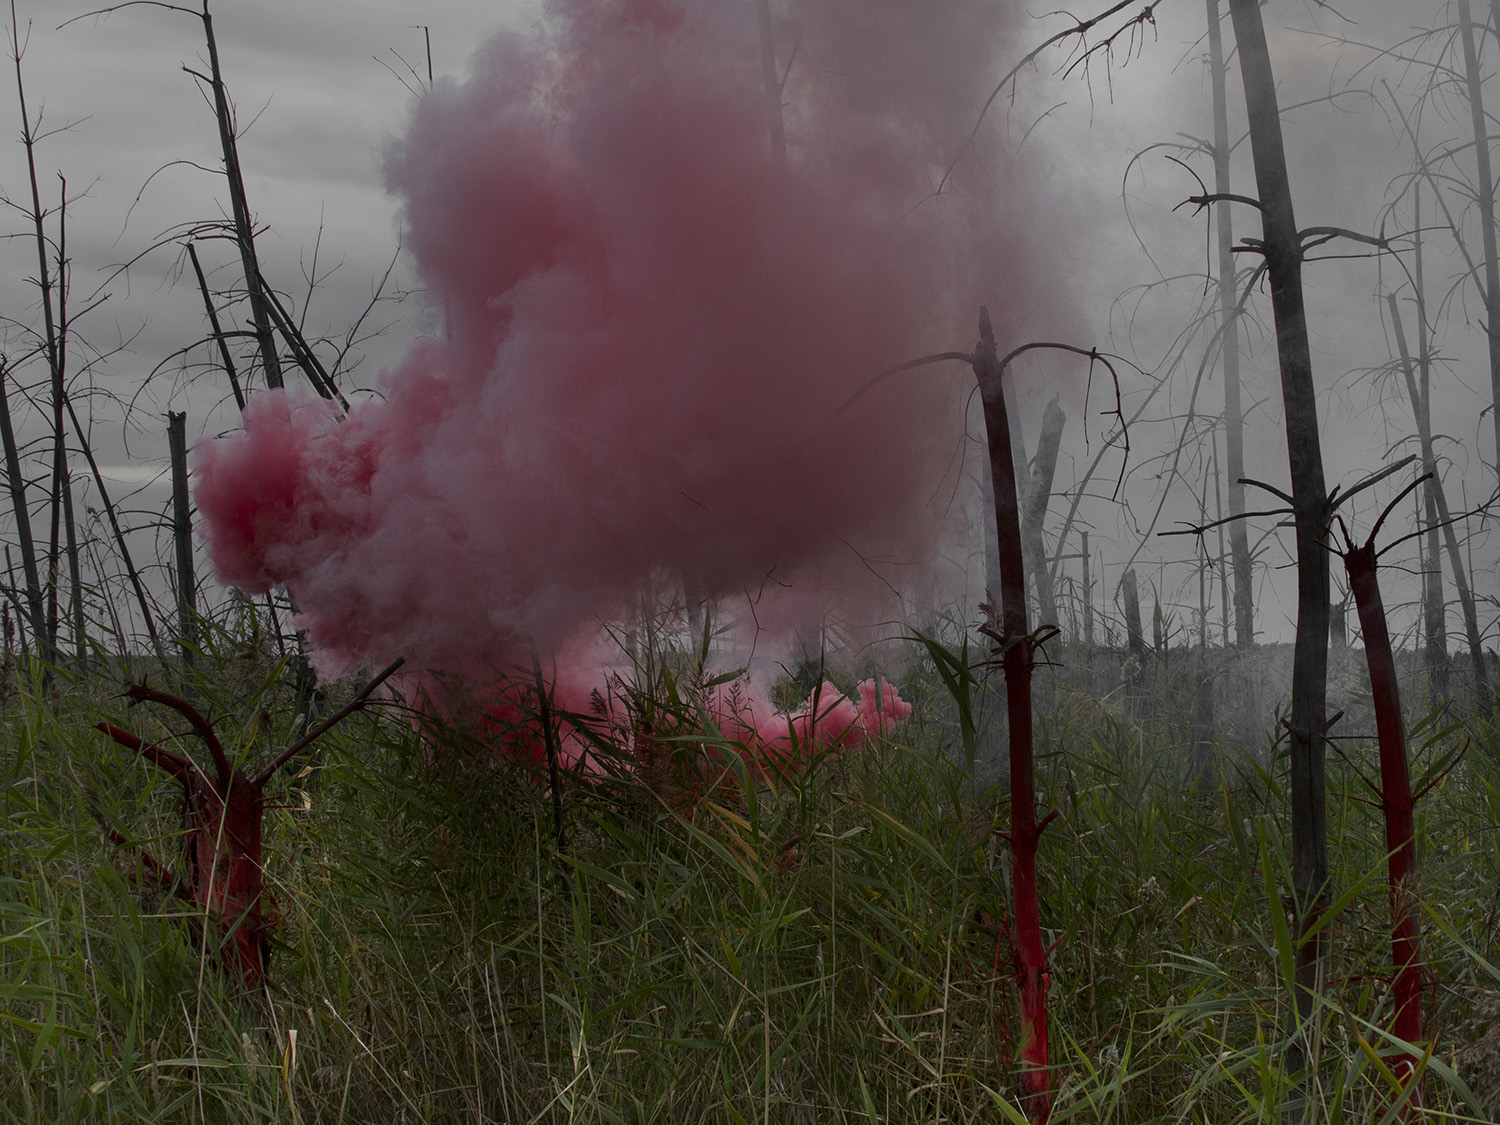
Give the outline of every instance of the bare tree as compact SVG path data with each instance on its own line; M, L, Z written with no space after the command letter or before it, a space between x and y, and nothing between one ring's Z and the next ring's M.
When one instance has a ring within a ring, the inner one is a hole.
M1318 925L1328 888L1325 780L1326 696L1330 602L1329 563L1323 543L1330 519L1302 282L1303 245L1293 210L1277 97L1258 0L1230 0L1247 106L1263 231L1261 246L1270 287L1282 386L1296 544L1298 594L1291 709L1287 725L1290 747L1293 898L1299 932L1294 1000L1300 1031L1310 1035L1327 931ZM1294 1070L1307 1060L1294 1056Z

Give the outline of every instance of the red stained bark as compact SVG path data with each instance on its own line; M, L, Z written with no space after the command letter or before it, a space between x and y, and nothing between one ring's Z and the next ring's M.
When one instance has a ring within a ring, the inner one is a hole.
M995 516L1001 581L999 630L985 629L999 644L1006 685L1009 743L1012 872L1016 955L1019 973L1021 1028L1021 1100L1030 1123L1044 1125L1050 1117L1053 1102L1048 1039L1048 975L1041 933L1036 864L1037 845L1047 820L1037 820L1033 752L1033 724L1031 686L1036 640L1028 628L1022 544L1010 431L1002 381L1002 372L987 310L981 313L981 341L972 360L983 402L995 502Z
M1381 804L1384 815L1389 878L1393 960L1395 965L1393 1034L1409 1044L1422 1040L1421 997L1425 974L1420 954L1419 929L1415 914L1415 871L1416 863L1414 805L1394 658L1377 578L1377 555L1372 537L1363 547L1350 547L1343 556L1363 635L1375 711L1381 770ZM1408 1051L1392 1060L1393 1070L1404 1085L1412 1079L1419 1059ZM1411 1119L1415 1106L1420 1104L1419 1091L1409 1102L1402 1120Z
M265 890L262 860L262 825L265 806L264 787L278 769L338 722L364 705L371 693L403 664L399 659L376 676L351 702L279 755L262 770L249 772L232 764L210 722L185 699L144 685L132 685L126 690L132 705L150 701L171 708L183 716L208 749L214 768L212 777L192 762L109 723L99 723L96 728L177 778L184 787L182 816L185 870L174 877L160 862L146 857L155 882L172 888L178 896L193 904L221 935L220 956L227 975L247 990L254 991L264 984L275 907ZM126 838L106 826L113 841L123 844Z
M211 778L194 764L112 724L100 723L96 728L176 777L184 787L182 817L185 870L173 879L159 863L151 865L159 883L175 884L175 894L194 905L221 935L221 960L228 975L249 990L259 989L264 980L271 923L271 903L263 888L261 831L264 807L263 782L229 765L209 724L183 699L137 685L128 691L134 702L150 699L197 718L192 724L212 749L218 769Z

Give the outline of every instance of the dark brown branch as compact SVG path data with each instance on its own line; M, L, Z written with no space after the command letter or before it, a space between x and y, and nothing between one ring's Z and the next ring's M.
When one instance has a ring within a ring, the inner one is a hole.
M1164 537L1184 535L1201 535L1218 527L1253 517L1264 517L1284 515L1292 513L1290 508L1239 513L1201 525L1192 525L1183 529L1158 532L1158 537Z
M1408 456L1361 481L1346 492L1341 493L1337 486L1331 491L1328 498L1329 512L1333 511L1359 493L1366 490L1417 460L1416 454Z
M131 684L125 690L133 706L143 702L152 702L171 708L183 716L208 749L213 761L220 785L227 787L233 770L225 752L211 724L192 704L178 696L152 688L144 684Z
M1052 36L1022 58L998 83L986 100L979 113L971 133L946 169L934 194L941 194L958 162L975 145L980 130L989 111L998 97L1022 70L1033 62L1052 46L1074 35L1083 36L1097 24L1128 7L1135 0L1121 0L1103 12L1087 20L1076 21L1075 25ZM1147 5L1144 11L1149 14L1151 6Z
M1254 207L1258 210L1262 210L1262 204L1258 199L1233 193L1224 192L1188 197L1184 202L1193 204L1201 209L1220 202L1235 202Z
M404 658L398 658L378 674L347 704L332 716L314 728L275 758L268 766L252 775L249 781L257 787L262 787L284 765L327 731L364 705L370 695L405 663Z
M196 769L189 761L112 724L100 722L96 725L96 729L108 735L116 742L136 752L186 784Z
M847 398L834 412L835 417L843 413L862 397L885 379L896 374L930 364L953 360L961 361L972 365L974 357L970 353L950 351L930 355L904 362L884 370L874 376Z
M190 241L186 245L195 272L213 333L238 409L243 413L246 403L234 362L226 342L224 330L222 328L196 252L195 244Z

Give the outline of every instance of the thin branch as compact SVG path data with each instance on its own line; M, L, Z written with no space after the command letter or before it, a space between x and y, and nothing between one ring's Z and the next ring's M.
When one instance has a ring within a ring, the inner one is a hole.
M251 783L259 787L264 785L281 767L334 726L363 706L370 695L405 663L404 658L398 658L379 673L347 704L332 716L311 730L298 741L284 751L266 767L251 776Z
M212 758L221 784L227 787L232 774L232 769L224 750L211 724L192 704L178 696L152 688L145 684L131 684L125 690L133 706L143 702L153 702L170 708L182 715L207 747Z

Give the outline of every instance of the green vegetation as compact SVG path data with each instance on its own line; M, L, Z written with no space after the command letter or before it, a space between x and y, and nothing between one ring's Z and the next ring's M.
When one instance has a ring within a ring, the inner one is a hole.
M92 728L125 713L118 674L8 684L0 790L0 1120L34 1122L1012 1122L1016 1003L1006 925L1005 795L968 772L961 721L935 665L918 649L902 690L918 709L882 746L822 759L794 778L708 795L691 810L631 782L567 787L568 854L555 855L549 795L537 775L433 730L420 738L402 712L354 715L270 788L265 871L280 922L265 996L237 997L181 903L133 882L139 860L109 843L90 806L161 860L174 864L179 787ZM1279 1069L1291 969L1284 762L1260 744L1219 743L1217 783L1199 789L1193 759L1191 696L1159 665L1122 687L1118 656L1089 670L1078 653L1038 682L1040 798L1061 814L1043 837L1039 862L1052 983L1058 1121L1269 1122L1296 1083ZM1414 773L1445 774L1419 808L1424 945L1437 986L1426 994L1436 1043L1424 1080L1432 1120L1489 1121L1500 1111L1500 743L1489 728L1444 729L1414 723ZM1380 815L1358 774L1373 762L1373 740L1346 740L1329 765L1332 961L1321 1001L1317 1092L1330 1122L1393 1119L1384 1062L1390 950ZM294 738L292 680L244 641L220 636L200 662L195 691L231 749L263 759ZM196 754L180 718L132 710L131 727Z

